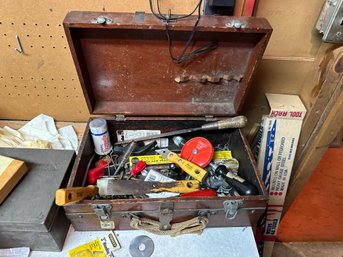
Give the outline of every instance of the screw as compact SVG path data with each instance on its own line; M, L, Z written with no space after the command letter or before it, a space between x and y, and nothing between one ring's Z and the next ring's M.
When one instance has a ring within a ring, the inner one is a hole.
M337 32L336 35L336 37L340 37L342 33L341 32Z

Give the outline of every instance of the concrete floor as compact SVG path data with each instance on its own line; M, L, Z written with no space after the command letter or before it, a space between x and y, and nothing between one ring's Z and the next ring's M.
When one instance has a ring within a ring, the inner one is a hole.
M294 243L275 243L272 257L343 257L343 242L300 242Z

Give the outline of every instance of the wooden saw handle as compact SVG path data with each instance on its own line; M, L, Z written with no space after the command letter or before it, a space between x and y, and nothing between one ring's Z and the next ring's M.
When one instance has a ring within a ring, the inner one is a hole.
M183 170L188 174L197 180L201 182L206 177L207 173L208 172L195 164L184 159L180 157L175 153L173 152L169 152L167 156L167 159L176 164Z
M68 203L75 202L83 200L88 197L93 197L94 195L95 197L98 192L98 187L94 186L95 185L90 185L86 187L73 187L69 188L59 189L56 192L56 197L55 201L57 206L62 206Z

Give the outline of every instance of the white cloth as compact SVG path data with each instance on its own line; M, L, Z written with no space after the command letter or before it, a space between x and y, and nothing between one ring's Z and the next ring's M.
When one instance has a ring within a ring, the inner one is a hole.
M68 126L61 128L57 131L53 118L43 114L41 114L36 117L30 121L21 128L17 130L11 128L6 126L4 128L0 128L0 147L8 147L31 148L56 149L77 150L78 146L78 141L77 136L72 126Z

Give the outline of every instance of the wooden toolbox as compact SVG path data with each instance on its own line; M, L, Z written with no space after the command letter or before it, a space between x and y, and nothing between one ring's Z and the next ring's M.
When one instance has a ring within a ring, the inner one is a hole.
M194 50L215 42L215 49L190 59L183 63L179 64L171 59L168 49L165 24L151 14L138 13L134 14L122 13L69 12L64 21L64 27L86 101L91 114L106 119L112 143L116 142L116 130L156 129L165 132L182 129L197 127L211 121L237 115L242 107L248 89L252 83L252 76L261 60L272 31L268 22L262 18L211 16L202 16L190 48ZM228 129L217 131L200 132L183 135L187 139L197 136L203 136L210 140L213 145L227 143L234 157L239 160L240 166L238 174L257 187L258 195L243 196L180 198L107 199L85 200L63 206L67 215L76 230L124 229L131 229L133 218L140 224L147 218L158 222L161 231L171 229L171 225L198 217L206 217L208 227L255 226L266 207L267 194L256 169L256 165L246 140L240 129ZM88 125L67 187L85 186L89 161L94 154L94 147ZM181 52L193 28L196 18L191 17L169 24L169 35L172 41L171 50L175 56ZM237 75L240 79L227 79Z

